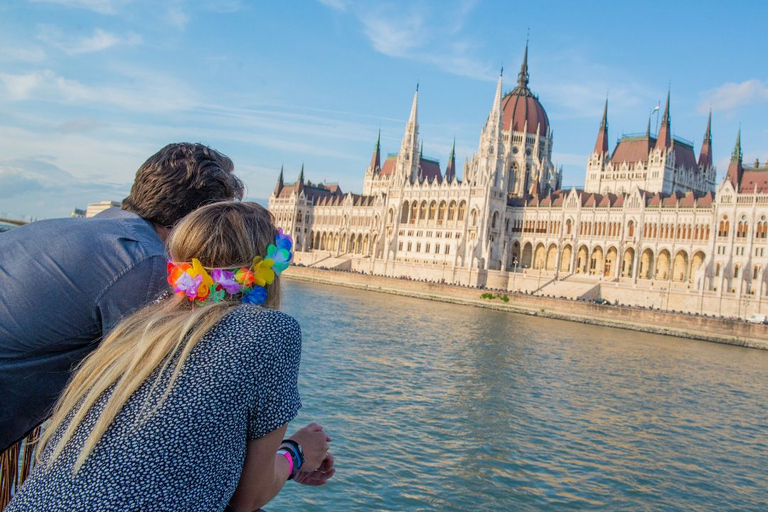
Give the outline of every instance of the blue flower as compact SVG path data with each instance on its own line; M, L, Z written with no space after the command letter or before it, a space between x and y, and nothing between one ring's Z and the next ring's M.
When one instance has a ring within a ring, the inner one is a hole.
M261 305L266 301L267 297L267 291L265 287L255 286L251 291L245 294L241 300L242 303L251 304L256 306Z

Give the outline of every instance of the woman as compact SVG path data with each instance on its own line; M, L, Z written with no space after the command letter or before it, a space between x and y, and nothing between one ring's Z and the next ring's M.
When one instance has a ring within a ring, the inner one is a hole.
M202 207L183 219L169 236L169 281L176 293L124 319L78 369L60 399L43 437L39 462L6 511L10 512L33 510L220 510L251 511L267 503L290 477L308 485L321 485L334 474L333 459L328 450L329 439L320 426L313 423L283 441L287 426L301 406L297 386L302 334L296 321L276 310L280 301L280 274L291 260L291 239L274 228L269 211L254 203L225 202Z

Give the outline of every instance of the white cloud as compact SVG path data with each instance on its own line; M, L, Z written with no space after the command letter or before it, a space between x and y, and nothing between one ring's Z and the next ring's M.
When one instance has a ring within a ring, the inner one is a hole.
M7 44L0 44L0 61L13 62L20 62L33 63L40 62L46 59L47 55L43 49L34 46L25 48L12 46Z
M411 6L411 12L400 12L395 15L387 12L386 8L368 9L357 15L364 26L364 33L370 40L375 50L386 55L396 57L410 57L414 51L426 43L425 39L424 16Z
M30 97L32 93L40 84L44 77L44 73L34 72L36 73L23 74L15 75L0 73L0 84L8 100L15 101L24 100Z
M169 7L167 14L167 18L170 24L180 29L185 29L189 21L189 17L182 9L180 5L173 5Z
M461 33L466 18L475 5L475 0L464 0L459 2L457 7L440 5L439 12L432 12L424 4L406 3L379 3L372 5L365 3L340 2L331 0L320 0L323 4L340 11L350 11L362 25L362 30L376 51L391 57L408 59L428 64L449 73L481 80L493 80L496 75L493 67L484 62L478 55L479 45ZM452 35L449 39L446 34Z
M79 178L63 170L45 157L0 161L0 197L4 210L14 217L27 216L41 218L67 216L74 207L84 208L88 203L106 200L120 200L127 195L131 183L115 183L101 179Z
M714 89L707 91L702 94L703 97L697 107L698 113L706 113L711 109L733 115L735 110L739 107L758 104L768 102L768 86L766 83L756 79L752 79L740 83L728 82Z
M100 28L95 28L93 34L85 37L74 37L66 35L59 29L55 26L44 24L38 25L38 39L47 43L61 50L70 55L99 52L120 44L125 44L132 45L140 43L143 39L138 34L130 33L123 37L117 35L106 31Z
M123 73L124 85L87 85L75 80L69 79L50 70L44 70L25 74L0 74L0 92L4 93L6 99L11 101L38 100L91 106L96 105L108 105L129 111L148 112L184 110L196 104L195 95L186 85L170 77L165 77L159 74L143 72Z
M88 10L105 15L114 15L118 13L121 7L131 2L131 0L29 0L36 3L49 3L71 8L79 8Z
M318 0L319 2L327 7L340 11L346 11L347 7L347 2L344 0Z
M80 118L73 120L67 121L60 124L56 127L56 131L63 134L80 133L86 133L94 131L105 128L109 125L92 119L86 118Z

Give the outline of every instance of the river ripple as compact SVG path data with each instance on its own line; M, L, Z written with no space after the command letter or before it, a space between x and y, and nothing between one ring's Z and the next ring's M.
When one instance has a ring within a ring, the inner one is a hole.
M291 429L314 420L324 425L332 438L339 473L324 488L307 488L289 482L268 510L388 511L623 510L652 511L768 510L768 391L768 351L754 350L335 287L287 281L283 309L299 321L305 334L300 384L304 406Z

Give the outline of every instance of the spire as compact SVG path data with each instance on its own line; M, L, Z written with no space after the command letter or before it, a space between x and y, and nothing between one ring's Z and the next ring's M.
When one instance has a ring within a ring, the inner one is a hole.
M412 106L401 145L398 161L403 164L398 164L398 173L402 173L399 179L408 180L412 183L416 181L419 168L418 127L418 84L414 94Z
M698 163L701 168L705 169L712 166L712 161L711 146L712 142L711 131L711 120L712 114L710 109L706 131L703 140Z
M500 73L498 80L497 86L491 111L488 118L485 129L485 132L495 140L497 140L501 135L503 119L502 120L503 112L501 104L503 75Z
M419 153L419 158L420 160L423 156L423 146L424 144L422 139L420 146Z
M608 127L607 118L608 98L606 97L603 114L594 150L594 153L601 154L606 154L608 151Z
M518 87L523 88L527 88L529 81L529 77L527 61L528 55L528 41L526 41L526 45L525 50L524 57L518 77Z
M669 113L670 103L670 91L668 88L668 92L665 107L657 139L657 145L662 143L662 147L667 148L671 147L671 138L670 117Z
M735 146L732 154L730 163L727 172L726 177L733 185L738 192L743 172L742 161L742 152L740 138L741 140L741 128L739 128Z
M412 106L406 127L405 134L402 144L402 150L408 150L415 151L417 145L418 135L418 84L413 99Z
M741 162L743 157L740 140L741 136L741 128L740 126L737 136L737 138L734 149L732 153L731 160L732 163L737 162L735 161Z
M297 193L301 193L301 192L304 188L304 163L302 163L302 164L299 176L297 180L296 187L297 185Z
M651 134L651 117L649 116L646 132L646 138L649 138L650 140Z
M454 137L453 145L451 151L446 168L445 175L445 180L449 182L454 181L455 177L455 139Z
M376 173L380 168L380 137L381 131L379 128L378 136L369 167L372 172Z
M280 172L276 186L274 190L274 194L275 196L279 195L280 191L281 191L284 185L283 167L281 164L281 168Z

